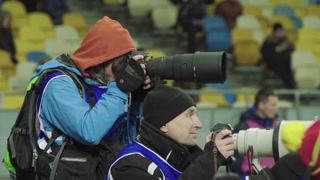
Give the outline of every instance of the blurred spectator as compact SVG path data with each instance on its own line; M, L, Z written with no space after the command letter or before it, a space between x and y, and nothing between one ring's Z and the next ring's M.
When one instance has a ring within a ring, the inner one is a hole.
M214 14L217 15L222 16L225 20L230 29L234 28L236 25L236 21L237 17L241 15L243 11L243 8L239 0L224 0L216 6Z
M62 21L63 15L69 11L68 7L65 1L66 0L42 0L42 11L46 12L51 18L54 25L58 25L62 24Z
M293 88L295 87L294 78L291 71L291 54L294 50L294 45L287 39L285 31L283 27L280 23L275 23L273 26L273 30L272 34L268 37L267 37L262 46L261 51L263 60L262 60L266 65L268 70L270 70L276 73L283 81L286 88Z
M190 53L194 53L195 51L195 36L196 32L200 32L202 31L203 19L206 15L206 10L205 3L201 0L188 0L187 2L183 3L180 7L178 20L178 24L182 25L183 30L188 33L188 52Z
M3 11L2 11L0 15L0 49L2 49L9 52L13 63L16 64L18 63L17 59L15 57L16 50L12 35L10 26L11 20L11 16L9 12Z
M262 129L273 128L279 119L278 113L278 97L272 89L266 88L261 88L257 93L255 97L255 102L252 107L241 114L240 119L238 123L234 129L234 133L238 133L241 130L246 130L250 128L258 128ZM236 173L244 177L245 176L250 174L248 164L247 157L242 157L235 151L235 157L237 160L234 165L231 166L231 170ZM262 167L267 166L270 168L274 165L274 158L261 157L259 160Z
M41 0L20 0L24 5L28 13L38 11L39 6L39 2L40 4ZM55 1L57 0L53 0Z

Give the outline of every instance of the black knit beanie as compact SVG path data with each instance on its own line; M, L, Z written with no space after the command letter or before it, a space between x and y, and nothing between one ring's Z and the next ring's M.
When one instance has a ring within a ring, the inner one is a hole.
M183 112L187 109L192 106L197 106L191 96L181 90L177 88L164 85L160 85L148 93L144 100L143 107L143 112L144 120L159 129L164 125L172 120Z

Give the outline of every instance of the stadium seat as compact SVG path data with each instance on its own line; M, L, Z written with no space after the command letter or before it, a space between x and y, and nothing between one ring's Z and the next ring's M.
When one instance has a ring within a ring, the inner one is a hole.
M66 41L59 39L53 38L55 39L47 39L44 44L44 51L52 58L56 57L64 53L67 53L72 54L78 47L79 49L79 45L71 42Z
M314 6L309 6L305 8L305 15L308 16L309 15L320 16L320 6L318 5L312 5Z
M140 17L146 18L147 16L151 11L152 6L152 1L148 0L127 0L127 4L129 15L134 18L142 18Z
M243 13L242 13L243 15L256 16L261 16L263 15L261 7L256 5L247 5L243 6Z
M270 4L274 7L278 5L286 5L294 8L295 7L299 7L303 4L299 1L301 0L269 0Z
M217 16L216 15L212 16L206 16L204 19L203 26L203 30L205 34L205 40L206 46L208 51L226 51L230 49L231 47L231 34L230 30L227 26L225 21L221 16Z
M151 17L153 24L156 29L164 30L165 29L169 29L173 28L176 24L178 17L178 7L174 5L170 4L166 5L162 5L155 7L151 10Z
M26 8L25 8L24 4L20 1L3 1L2 4L2 10L4 11L8 11L13 16L26 16L27 14Z
M37 27L41 28L43 32L45 32L47 38L53 38L54 36L54 25L50 17L47 13L41 12L32 12L28 14L28 25L31 26Z
M89 28L85 19L81 14L74 12L68 12L63 15L63 23L61 24L68 25L69 25L73 27L77 30L80 37L83 38L87 33L90 28Z
M231 32L232 42L232 44L235 44L242 41L247 41L254 40L254 38L253 34L251 30L246 28L242 28L236 27L237 28L233 28Z
M298 41L305 42L311 42L320 40L320 34L317 30L310 28L303 28L305 27L298 29Z
M5 77L10 77L10 76L15 74L16 73L15 69L15 65L12 63L10 55L7 51L0 49L0 60L1 58L0 65L0 70L4 76Z
M27 61L29 62L33 62L37 64L39 64L43 58L49 57L48 54L43 51L29 51L27 54Z
M211 15L213 16L206 16L203 20L203 30L205 33L209 33L210 31L217 30L223 30L228 28L228 27L223 17L221 16L215 15Z
M32 62L28 62L29 61L25 62L22 62L17 64L16 67L16 76L20 76L26 78L27 78L26 85L27 85L30 80L32 75L33 75L35 70L38 65L39 64Z
M294 73L294 78L298 89L315 89L319 88L320 82L320 69L319 65L299 65L301 66L297 67Z
M255 5L260 7L263 8L270 6L270 4L268 0L247 0L247 4L250 5Z
M295 50L291 55L291 68L293 72L299 67L305 65L310 65L312 66L317 64L315 60L315 58L312 52L308 51L300 50Z
M224 95L218 91L218 90L214 88L213 88L206 87L202 88L200 93L199 96L199 102L202 103L206 102L207 103L211 103L218 106L219 107L229 107L230 105L225 99Z
M289 17L289 18L294 29L300 29L302 27L302 23L300 19L301 18L299 18L296 16L293 16Z
M246 86L242 86L236 89L239 90L239 91L236 96L236 102L246 102L250 104L253 104L255 100L255 94L257 90L257 88Z
M260 48L259 43L254 40L250 40L252 41L244 41L237 43L233 45L233 52L236 64L239 65L257 65L258 61L260 57Z
M270 26L269 18L262 16L258 16L260 17L256 17L259 22L261 29L265 31L266 32Z
M49 38L43 29L39 28L41 27L26 25L28 26L21 27L19 33L19 40L16 39L17 43L15 43L16 46L20 46L17 49L18 53L20 51L19 49L23 45L17 44L20 43L22 41L24 41L30 44L26 45L30 47L22 47L23 48L29 49L26 53L30 50L43 50L44 45L44 41ZM24 46L26 46L25 43Z
M295 16L295 13L293 8L287 5L278 5L274 7L273 11L273 15L276 16L284 16L288 17Z
M305 15L305 8L303 7L296 7L294 8L295 14L299 19L303 19L303 18Z
M242 15L238 17L236 21L236 27L242 28L257 29L261 29L261 26L259 20L258 21L257 17L250 15Z
M296 50L301 50L308 51L314 54L314 56L319 56L320 54L320 46L319 41L308 41L310 42L302 41L298 41L296 44Z
M217 89L219 91L231 90L231 88L229 84L227 83L220 84L216 83L208 83L204 84L204 87L213 88ZM227 103L228 102L229 104L233 104L236 100L236 98L235 94L225 94L224 97Z
M58 25L54 27L55 33L55 38L58 39L72 43L78 43L76 44L80 45L81 39L79 35L77 30L72 26L68 25Z
M312 28L318 30L316 31L320 31L320 16L310 15L306 16L302 19L302 24L304 25L301 25L305 28Z
M265 39L266 36L264 31L261 29L255 29L257 30L252 30L254 40L256 41L261 45Z
M6 110L19 110L21 107L23 103L25 95L23 94L9 94L9 93L4 95L4 102L3 109Z

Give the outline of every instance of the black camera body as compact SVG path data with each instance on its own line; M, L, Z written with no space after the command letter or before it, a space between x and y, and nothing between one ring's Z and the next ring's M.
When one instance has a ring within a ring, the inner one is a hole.
M233 132L233 128L230 124L226 123L222 123L220 122L216 124L215 124L213 128L211 128L211 132L216 132L217 134L223 130L225 130L226 129L231 131L232 132ZM222 165L228 166L234 164L232 163L236 161L234 157L232 156L230 157L228 157L224 163ZM224 139L229 137L233 137L230 135L228 135L223 138Z
M233 128L230 124L226 123L222 123L220 122L216 124L215 125L212 129L211 127L211 132L215 132L218 133L222 131L223 130L227 129L231 131L232 132L233 132Z

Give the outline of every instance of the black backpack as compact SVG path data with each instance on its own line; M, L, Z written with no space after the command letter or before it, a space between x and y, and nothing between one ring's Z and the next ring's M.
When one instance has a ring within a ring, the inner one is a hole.
M64 68L56 68L52 69L49 69L31 81L28 87L23 104L10 133L7 142L7 148L10 161L16 172L16 179L33 180L38 179L38 177L50 177L50 179L64 179L72 177L76 177L76 179L100 179L104 178L104 174L94 175L95 171L89 168L97 168L101 162L106 160L107 157L111 163L123 146L117 138L111 138L106 142L102 142L96 146L85 146L67 145L67 141L64 142L62 146L54 148L57 150L51 154L44 153L51 147L54 146L54 140L62 134L58 129L54 129L51 137L48 141L46 148L42 151L38 146L37 142L39 131L39 126L36 120L37 109L36 105L42 82L51 74L58 71L71 77L78 88L82 98L85 98L84 91L88 93L91 107L94 106L93 92L89 88L85 82L74 73ZM69 66L75 66L68 56L63 54L57 58L57 60ZM72 171L73 172L66 172L65 169ZM58 170L58 163L60 167L61 171ZM88 171L85 175L82 171ZM78 172L79 172L79 175L72 175ZM84 170L80 169L82 165Z

